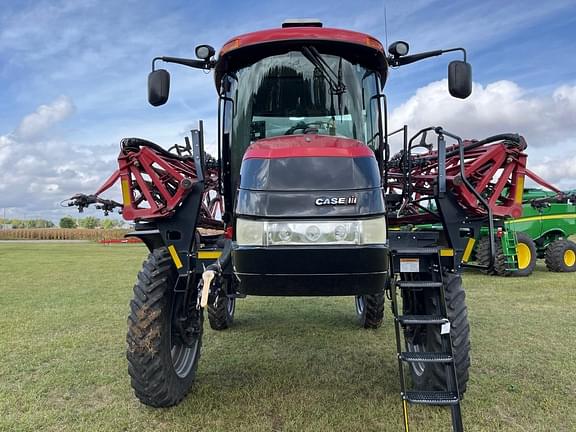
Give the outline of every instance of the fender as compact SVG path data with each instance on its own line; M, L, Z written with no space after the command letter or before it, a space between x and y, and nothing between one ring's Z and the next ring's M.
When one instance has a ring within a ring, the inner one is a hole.
M127 238L133 237L138 238L143 241L150 252L151 252L155 249L165 246L164 242L161 237L160 230L156 228L152 229L131 231L124 236Z

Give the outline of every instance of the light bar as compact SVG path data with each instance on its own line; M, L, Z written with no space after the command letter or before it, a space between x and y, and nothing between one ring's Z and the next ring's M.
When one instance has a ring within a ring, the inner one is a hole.
M311 18L304 18L302 19L286 19L282 24L282 28L301 27L323 27L322 23L319 19Z
M361 220L342 220L328 221L324 220L296 221L257 221L237 218L236 231L237 244L243 246L282 246L325 245L354 245L381 244L386 242L386 223L384 217Z

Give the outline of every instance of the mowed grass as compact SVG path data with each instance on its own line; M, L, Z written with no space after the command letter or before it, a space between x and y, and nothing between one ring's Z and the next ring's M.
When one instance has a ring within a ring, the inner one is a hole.
M125 357L125 326L133 282L147 251L140 245L127 245L2 243L0 247L0 431L401 431L402 421L393 329L390 310L381 329L373 332L359 329L355 321L352 298L248 298L238 302L235 328L219 333L206 328L197 381L191 393L179 406L169 409L151 409L137 402L130 388ZM550 274L540 262L536 273L529 278L493 278L474 273L465 275L472 334L472 364L469 388L462 406L466 431L575 431L576 427L576 274ZM410 407L412 431L450 431L448 408Z

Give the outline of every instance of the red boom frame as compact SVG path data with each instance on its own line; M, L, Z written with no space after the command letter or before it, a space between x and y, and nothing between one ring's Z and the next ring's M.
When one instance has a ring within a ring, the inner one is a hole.
M112 187L120 180L123 200L122 215L125 220L153 220L171 216L187 195L198 181L195 163L193 157L181 157L157 150L152 147L142 146L138 148L124 147L121 151L118 158L119 168L105 181L95 194L96 197ZM216 219L218 212L222 212L222 204L218 188L218 174L216 169L208 168L205 173L203 197L198 226L209 228L222 228L222 222Z
M522 198L525 175L535 176L526 169L527 155L523 152L527 146L525 140L520 136L520 143L504 140L478 146L475 141L464 141L464 170L465 176L475 190L486 199L495 217L519 217L522 212ZM421 203L434 197L438 174L438 152L431 150L423 154L411 155L408 173L399 165L390 168L388 172L388 193L403 195L407 202L398 218L398 223L423 223L432 222L435 218L433 213L425 211L425 207ZM447 190L451 192L461 206L472 216L482 216L487 214L486 209L479 203L477 198L466 185L462 178L460 166L460 158L457 145L446 148L446 180ZM408 193L405 187L408 183Z
M120 180L123 199L122 213L125 220L153 220L171 216L198 181L194 158L174 155L158 147L144 145L139 147L123 146L118 159L119 167L94 194L96 198ZM529 177L541 185L559 193L560 191L526 168L525 140L520 136L518 142L503 140L482 144L476 141L464 141L464 176L476 191L485 198L495 217L520 217L522 213L522 200L525 176ZM437 150L430 150L425 153L410 156L408 171L404 159L396 159L398 164L391 163L388 172L387 194L404 197L404 205L392 224L436 222L438 216L423 204L432 199L436 192L439 165ZM458 147L455 145L446 149L446 188L471 217L484 216L488 213L462 179ZM224 223L217 217L224 212L218 182L218 171L213 163L205 172L203 196L198 226L208 228L222 228Z

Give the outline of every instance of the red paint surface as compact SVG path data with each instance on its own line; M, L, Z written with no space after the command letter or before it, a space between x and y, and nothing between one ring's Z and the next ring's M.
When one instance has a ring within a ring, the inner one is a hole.
M257 158L266 159L283 158L306 157L374 157L374 152L367 146L361 142L353 139L313 134L295 136L281 136L270 138L260 140L250 146L245 153L244 159L250 159Z
M116 239L104 239L99 241L100 244L119 244L138 243L142 243L142 240L138 238L132 237L128 237L130 238Z
M330 28L308 27L292 27L290 28L278 28L248 33L233 38L225 43L220 53L222 55L234 49L263 43L290 40L325 40L352 43L370 47L381 52L385 52L382 44L375 38L367 34L353 31Z

